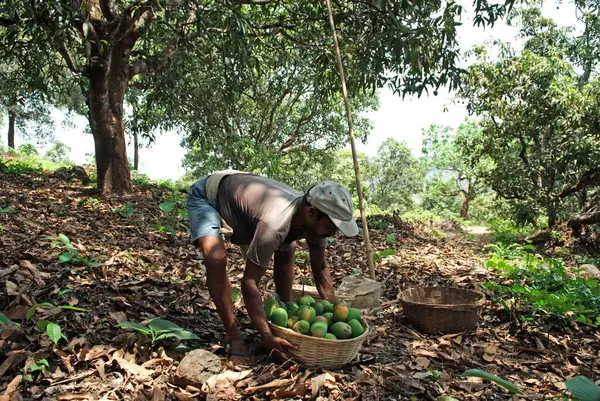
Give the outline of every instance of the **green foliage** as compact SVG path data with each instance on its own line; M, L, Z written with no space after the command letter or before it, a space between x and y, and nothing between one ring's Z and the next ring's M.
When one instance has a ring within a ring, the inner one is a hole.
M596 385L593 381L584 376L576 376L564 382L565 386L572 395L571 397L565 394L549 398L552 399L561 399L567 401L600 401L600 387ZM520 388L513 383L490 373L477 369L470 369L463 372L461 376L468 377L477 377L494 383L504 388L512 394L522 394Z
M595 279L584 279L580 277L572 277L567 271L562 260L544 257L530 253L534 247L513 245L509 247L496 246L491 257L486 264L487 268L494 269L502 278L501 282L489 281L483 286L495 293L501 303L513 313L525 321L529 321L535 324L566 325L573 319L578 322L597 328L600 324L600 285Z
M472 144L480 139L482 132L477 122L470 120L466 120L453 132L452 128L433 124L427 130L423 130L423 161L428 169L430 176L427 180L426 191L422 204L425 209L434 210L440 214L440 205L444 211L449 211L458 215L463 218L468 218L468 208L463 211L461 207L464 201L467 205L487 189L482 178L489 167L486 159L472 160L469 156L473 151Z
M600 401L600 387L587 377L583 376L575 376L575 377L565 382L565 385L567 389L577 400L582 401Z
M595 44L600 25L595 10L587 15L596 22L586 26L587 35L575 36L573 29L559 30L552 21L542 17L539 11L529 10L522 14L523 26L522 33L526 39L525 49L518 55L506 44L501 44L500 60L492 61L481 47L474 50L477 62L470 67L460 96L468 101L468 110L480 116L480 123L484 134L471 143L468 162L488 161L489 167L485 173L485 181L502 197L522 202L545 212L550 226L561 216L572 216L575 211L573 198L586 188L598 186L598 180L591 178L597 173L600 156L600 131L596 128L600 106L597 101L600 90L600 80L590 73L597 64L599 48ZM598 6L578 1L577 9ZM579 75L578 67L582 67L583 74Z
M69 162L69 155L71 148L65 144L61 142L57 142L46 152L45 157L51 161L56 163L65 162Z
M17 155L17 156L3 162L4 167L4 172L8 174L24 174L45 171L54 171L61 167L71 167L71 163L60 162L62 163L56 163L43 157L36 155L27 156L21 155Z
M495 241L504 244L510 244L521 241L522 239L531 234L538 228L531 225L517 225L513 220L497 217L489 221L489 227Z
M185 203L183 198L180 194L174 193L159 204L159 208L165 220L159 223L153 224L153 229L158 231L169 232L174 238L176 235L176 231L179 229L188 229L184 222L187 218L187 212Z
M22 155L27 156L39 155L37 150L33 144L23 144L18 147L17 152Z
M162 340L170 338L175 338L179 340L199 340L200 338L196 335L167 320L158 318L153 320L146 326L133 322L124 321L119 323L119 327L134 330L145 336L150 338L152 343L152 347Z
M8 324L16 326L20 326L20 324L13 321L7 317L4 313L0 312L0 324Z
M485 372L479 369L470 369L462 373L462 376L469 377L476 377L484 379L492 382L502 387L508 391L512 394L522 394L521 390L514 384L495 375Z
M396 255L396 251L392 249L387 249L385 250L373 252L373 259L374 261L378 261L383 259L387 257Z
M33 373L38 372L42 375L45 376L47 372L45 368L49 368L49 363L47 359L40 359L29 365L26 369L26 374L30 375Z
M130 218L134 216L135 214L135 207L132 201L127 201L125 204L120 206L121 207L112 208L112 212L116 213L125 218Z
M383 209L391 209L402 213L411 209L415 201L414 194L419 193L422 187L424 172L418 161L411 153L407 145L390 138L383 142L379 147L377 156L373 160L369 160L368 169L365 173L365 181L370 186L371 202Z
M53 343L57 345L60 340L63 339L68 342L68 339L62 332L61 326L51 321L45 320L38 320L36 324L41 330L45 330L46 333Z
M12 206L8 205L10 206L4 207L0 207L0 214L18 214L17 209L16 209Z
M61 232L57 237L48 237L44 239L47 240L52 241L50 245L52 249L58 247L64 250L64 252L58 256L59 263L80 263L88 267L97 267L103 264L97 261L96 257L88 257L81 255L77 249L73 245L68 237Z
M309 253L303 250L297 250L294 255L294 263L299 266L303 266L306 261L308 261L309 257Z

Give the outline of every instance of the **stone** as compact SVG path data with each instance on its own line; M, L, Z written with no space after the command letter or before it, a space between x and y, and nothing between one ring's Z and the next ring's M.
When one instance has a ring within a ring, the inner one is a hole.
M595 266L591 264L584 264L579 267L582 271L583 276L587 278L591 278L600 279L600 270Z
M197 349L190 352L181 360L173 379L174 384L183 388L187 386L193 386L198 388L202 388L203 384L211 377L219 373L221 369L221 361L219 357L208 351L200 349Z

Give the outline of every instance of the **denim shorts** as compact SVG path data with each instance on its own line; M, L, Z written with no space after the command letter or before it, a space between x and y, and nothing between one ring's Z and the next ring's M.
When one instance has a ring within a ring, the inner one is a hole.
M221 230L221 218L215 204L207 199L206 195L205 186L208 176L206 176L195 182L189 189L187 199L187 211L190 225L189 229L190 243L196 246L199 238L208 236L221 237L220 228Z

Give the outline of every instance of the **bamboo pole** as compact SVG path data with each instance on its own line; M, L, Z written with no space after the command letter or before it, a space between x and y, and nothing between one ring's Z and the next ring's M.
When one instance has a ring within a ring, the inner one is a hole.
M358 160L356 154L354 133L353 132L353 124L346 85L346 80L341 58L339 46L331 7L330 0L325 0L327 7L334 45L337 65L341 81L342 89L342 93L344 100L349 136L352 152L359 204L363 228L363 232L366 248L367 257L371 279L375 280L375 272L374 267L372 246L371 246L364 205Z

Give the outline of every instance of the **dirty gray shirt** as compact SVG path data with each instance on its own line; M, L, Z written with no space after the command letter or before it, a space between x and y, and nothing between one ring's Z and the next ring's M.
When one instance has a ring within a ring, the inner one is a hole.
M221 216L233 230L231 242L238 245L248 245L246 257L255 264L264 268L268 267L273 254L277 250L284 250L296 238L285 241L290 229L292 218L302 199L303 194L284 184L269 178L248 174L234 174L223 178L218 189L216 202L217 208ZM326 239L322 238L315 241L321 246L325 245ZM299 238L306 237L304 232Z

